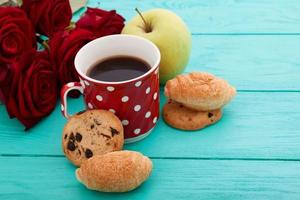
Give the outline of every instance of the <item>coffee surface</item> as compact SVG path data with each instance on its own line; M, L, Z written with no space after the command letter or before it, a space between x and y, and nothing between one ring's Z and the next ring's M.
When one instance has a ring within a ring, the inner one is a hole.
M115 82L129 80L140 76L146 73L150 69L150 65L144 61L140 59L134 57L124 56L115 56L117 57L113 57L107 58L96 63L91 67L87 73L87 77L88 76L96 80L102 81Z

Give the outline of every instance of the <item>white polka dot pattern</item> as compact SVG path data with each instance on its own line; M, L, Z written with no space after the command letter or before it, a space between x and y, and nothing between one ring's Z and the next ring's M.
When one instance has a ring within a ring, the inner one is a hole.
M138 87L143 83L140 81L139 81L135 83L135 86Z
M122 120L122 124L125 126L127 126L129 123L129 121L127 120Z
M129 97L127 96L123 96L121 100L123 102L127 102L129 99Z
M155 92L153 96L153 99L156 100L157 98L157 92Z
M139 110L140 112L141 106L140 105L136 105L134 108L134 111L138 112Z
M113 109L109 109L109 111L115 114L117 112Z
M97 95L96 98L98 101L102 101L103 99L104 98L100 95Z
M156 76L153 72L150 79L142 79L131 82L131 81L123 85L115 84L99 84L92 82L85 83L89 80L81 78L81 82L85 87L84 97L87 104L87 109L93 109L97 108L102 109L106 109L119 117L124 128L124 132L126 133L125 139L129 141L134 138L138 138L147 133L155 126L158 120L159 97L158 84L158 73ZM73 85L77 87L77 84ZM67 108L61 108L65 110Z
M107 90L111 92L115 90L115 88L111 86L109 86L108 85Z
M90 103L88 103L88 108L93 109L93 105Z
M149 94L151 90L149 86L146 90L146 94Z
M151 116L151 112L149 111L145 114L145 118L149 118Z
M134 131L134 135L135 133L136 135L140 133L141 129L137 128L139 129L135 129Z

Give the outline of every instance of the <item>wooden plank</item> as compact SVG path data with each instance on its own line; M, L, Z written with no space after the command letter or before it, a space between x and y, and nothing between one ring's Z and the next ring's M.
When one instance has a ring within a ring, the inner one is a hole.
M4 199L8 200L17 199L29 200L36 199L70 199L74 200L85 199L159 199L229 199L233 200L248 199L298 199L300 196L300 162L285 162L275 161L271 162L261 161L234 161L202 160L153 160L154 168L152 175L141 187L131 192L120 194L113 194L96 192L88 190L75 179L74 172L75 168L63 158L38 158L16 157L0 157L0 199Z
M299 105L300 93L296 92L285 93L279 92L240 92L233 102L225 108L223 119L218 123L208 128L199 131L189 132L185 132L174 129L168 126L160 119L158 125L154 130L151 135L142 141L125 146L125 149L130 149L140 151L152 157L184 157L207 158L236 158L289 159L300 159L300 150L299 117L300 119ZM1 154L16 154L63 155L61 149L61 133L65 120L60 114L59 105L51 115L29 131L24 133L21 126L14 120L9 120L4 111L4 106L0 106L0 150ZM80 99L70 101L70 108L77 111L82 109L82 103ZM162 95L162 104L166 101Z
M300 115L298 111L300 107L299 104L300 93L270 93L239 93L234 101L224 109L223 117L221 121L216 124L205 129L193 132L186 132L174 129L168 126L160 119L159 124L152 135L143 142L132 144L125 148L136 150L141 150L145 153L154 157L175 157L230 158L259 158L300 159L299 141L300 142L298 115ZM162 96L162 102L167 101Z
M95 7L100 7L106 9L115 9L120 13L128 20L137 14L134 10L137 6L140 10L144 11L155 8L164 8L172 10L180 16L181 16L193 33L210 34L263 34L281 33L280 34L300 33L299 15L300 11L300 2L297 0L278 0L274 1L270 0L246 0L242 1L212 0L208 1L190 0L181 1L173 0L158 0L154 1L140 0L123 1L117 2L109 0L89 0L88 6Z
M300 41L298 36L281 36L276 35L272 36L193 36L193 43L192 52L189 64L186 71L207 71L222 77L238 88L240 90L300 90L300 75L299 71L300 61L299 51Z

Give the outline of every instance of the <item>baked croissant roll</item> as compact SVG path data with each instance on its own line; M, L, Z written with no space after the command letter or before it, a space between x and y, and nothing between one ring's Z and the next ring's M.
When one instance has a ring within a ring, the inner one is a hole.
M194 72L189 74L176 76L174 79L167 81L165 88L165 95L170 99L177 102L182 104L186 107L196 110L201 111L207 111L219 109L225 105L235 96L236 92L234 87L230 86L228 82L211 74L202 72Z
M76 176L79 181L84 184L88 188L94 190L105 192L125 192L130 191L134 189L140 185L150 176L152 169L152 162L149 158L145 156L140 153L132 151L116 151L101 155L97 155L90 158L83 163L81 167L76 170Z

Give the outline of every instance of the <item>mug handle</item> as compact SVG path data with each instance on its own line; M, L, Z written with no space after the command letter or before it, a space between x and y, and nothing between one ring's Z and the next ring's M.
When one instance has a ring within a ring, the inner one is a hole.
M67 109L67 96L69 92L73 90L77 90L80 91L81 94L83 94L83 88L80 82L69 82L62 87L61 92L61 111L64 117L68 119L72 116L68 114Z

